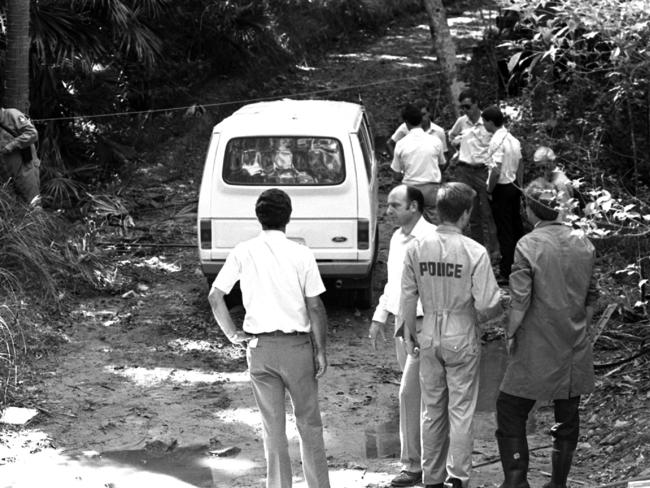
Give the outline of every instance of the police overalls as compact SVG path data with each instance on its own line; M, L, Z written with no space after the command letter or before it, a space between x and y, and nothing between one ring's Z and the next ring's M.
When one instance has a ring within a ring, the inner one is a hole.
M421 423L423 484L438 484L454 478L461 480L464 487L468 485L471 466L471 455L473 443L472 420L477 401L480 346L477 323L477 312L489 313L500 309L500 291L492 270L486 248L464 235L456 226L439 225L437 231L421 239L416 239L407 252L402 283L403 310L409 310L408 301L421 299L425 317L416 335L420 350L420 380L422 395L422 412Z

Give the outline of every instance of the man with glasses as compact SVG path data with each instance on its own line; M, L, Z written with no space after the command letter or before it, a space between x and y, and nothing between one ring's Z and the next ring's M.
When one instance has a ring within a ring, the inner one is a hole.
M489 153L488 149L492 134L486 129L478 103L478 98L474 90L468 89L461 92L459 99L462 115L458 118L449 132L449 140L458 150L451 162L451 167L455 167L455 180L468 184L476 193L468 230L468 235L476 241L484 245L489 251L491 258L495 259L498 254L498 244L496 234L496 228L492 214L487 191Z

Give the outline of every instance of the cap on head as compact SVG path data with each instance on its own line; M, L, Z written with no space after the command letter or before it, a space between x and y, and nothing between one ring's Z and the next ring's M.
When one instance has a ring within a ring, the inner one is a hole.
M554 152L550 147L544 146L539 146L536 150L533 157L534 162L538 163L544 161L553 161L557 158Z
M271 229L276 229L283 228L289 222L292 210L291 199L285 192L276 188L271 188L261 193L257 200L255 207L255 212L258 219L262 226Z
M537 178L530 183L526 188L524 192L526 203L535 216L542 220L549 221L555 221L559 215L560 207L559 193L556 186L542 178Z

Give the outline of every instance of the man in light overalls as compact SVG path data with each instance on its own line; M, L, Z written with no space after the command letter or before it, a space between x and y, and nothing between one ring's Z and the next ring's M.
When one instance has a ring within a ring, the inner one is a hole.
M437 196L437 207L442 222L434 232L413 240L406 252L402 282L402 310L406 327L404 340L409 354L420 356L420 382L422 398L422 410L421 423L423 483L430 488L441 488L446 484L455 488L467 487L469 482L473 441L472 422L478 395L480 344L478 329L478 312L487 320L501 311L500 292L485 247L461 233L470 218L475 191L462 182L442 184ZM416 308L419 297L422 302L424 321L416 323Z

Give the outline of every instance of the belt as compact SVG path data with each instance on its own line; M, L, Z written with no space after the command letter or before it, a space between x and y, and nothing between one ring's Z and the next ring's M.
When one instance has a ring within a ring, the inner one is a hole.
M274 331L254 334L250 334L257 337L272 336L294 336L307 335L310 333L308 332L301 332L297 331L289 332L285 332L280 330L276 330Z
M482 163L476 164L472 164L461 161L458 161L457 164L458 166L467 167L473 169L484 169L488 166Z

